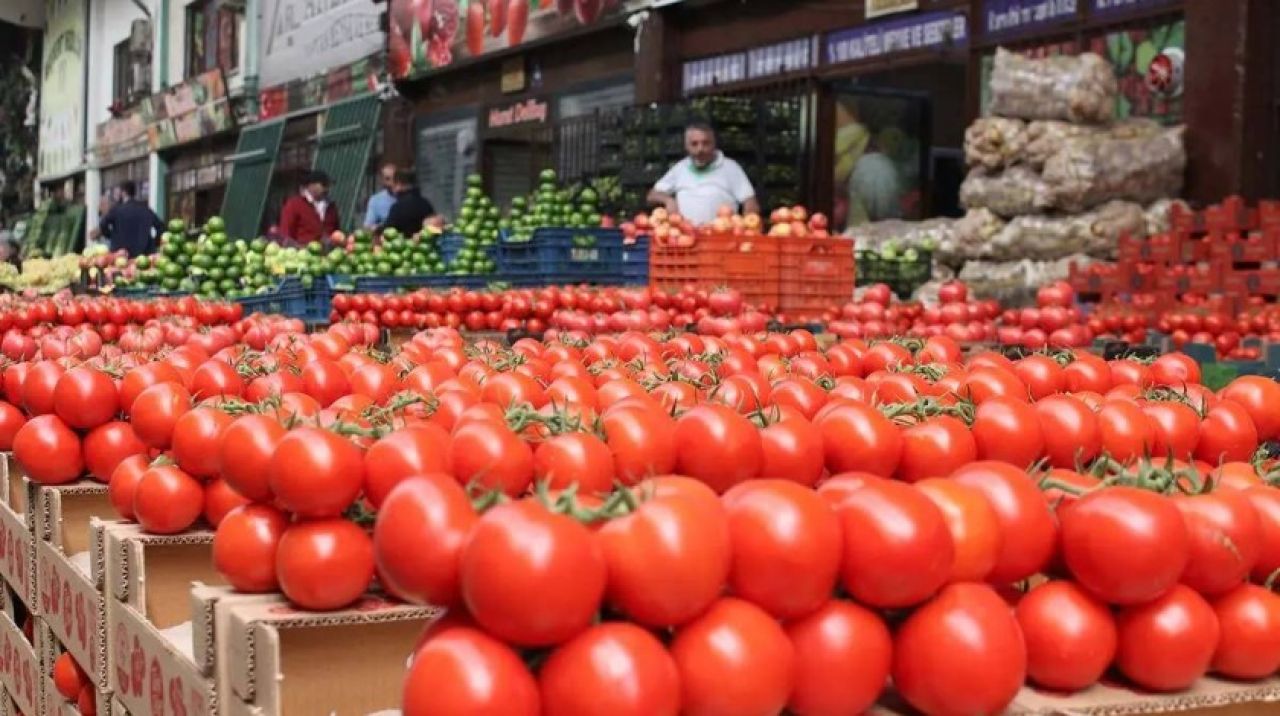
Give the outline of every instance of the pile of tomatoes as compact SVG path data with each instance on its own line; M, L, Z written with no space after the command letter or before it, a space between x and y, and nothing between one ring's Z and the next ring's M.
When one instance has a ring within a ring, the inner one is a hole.
M592 335L567 329L541 341L467 341L453 328L426 329L392 350L375 348L377 324L340 323L313 335L290 323L255 317L230 326L226 345L127 350L107 342L93 356L29 357L5 368L0 438L30 478L42 484L101 480L121 517L161 535L214 526L214 567L239 592L280 592L301 609L330 610L349 606L375 585L397 599L448 609L422 636L404 677L404 714L533 713L861 713L881 698L887 684L921 713L999 713L1027 683L1058 692L1086 689L1113 668L1141 690L1177 692L1208 673L1249 681L1280 669L1280 598L1261 585L1280 567L1280 493L1269 484L1276 466L1258 447L1280 436L1280 383L1241 377L1217 394L1200 385L1198 364L1182 355L1106 361L1084 351L1037 352L1014 361L993 351L965 355L952 336L823 345L808 331Z

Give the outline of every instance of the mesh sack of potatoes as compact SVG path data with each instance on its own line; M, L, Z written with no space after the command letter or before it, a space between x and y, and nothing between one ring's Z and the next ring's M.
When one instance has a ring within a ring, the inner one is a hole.
M1110 257L1114 254L1118 238L1122 235L1145 236L1147 217L1143 206L1129 202L1113 201L1088 212L1072 215L1050 216L1023 216L1012 220L989 241L990 256L997 259L1009 260L1019 258L1038 260L1057 260L1073 254L1086 254L1099 257Z
M957 277L966 282L974 296L985 299L996 299L1008 305L1033 304L1038 287L1067 278L1072 261L1087 264L1093 260L1080 254L1050 261L1038 261L1026 259L1005 262L975 261L967 262Z
M969 209L985 208L1001 216L1011 217L1035 213L1050 206L1052 197L1046 184L1037 172L1025 166L1017 165L1000 172L994 172L978 168L971 170L960 188L960 200L963 206Z
M950 240L950 233L954 219L946 218L936 218L923 221L885 220L864 224L847 229L844 234L855 239L855 249L860 250L878 250L888 244L898 248L915 248L919 250L934 251L940 245Z
M1117 83L1111 64L1095 53L1086 53L1076 56L1061 55L1042 58L1028 58L1001 48L997 52L990 81L991 100L990 115L1026 119L1056 119L1079 123L1099 123L1108 121L1113 117L1117 94Z
M1037 169L1042 168L1049 159L1063 149L1070 140L1093 138L1130 139L1150 137L1160 133L1163 128L1159 123L1148 118L1121 120L1113 124L1105 126L1082 125L1056 120L1041 120L1028 123L1019 160Z
M940 242L935 257L938 262L949 265L958 265L968 260L990 256L990 240L1003 229L1006 223L1004 219L987 209L974 209L967 212L965 216L953 221L946 241Z
M1048 159L1041 175L1048 187L1052 205L1065 211L1078 212L1110 200L1126 200L1146 203L1178 195L1182 189L1186 160L1182 126L1147 136L1117 139L1101 136L1067 140L1062 149Z
M970 165L994 170L1017 162L1024 153L1027 140L1026 130L1028 125L1022 120L999 117L984 117L976 120L966 129L964 140L966 162Z

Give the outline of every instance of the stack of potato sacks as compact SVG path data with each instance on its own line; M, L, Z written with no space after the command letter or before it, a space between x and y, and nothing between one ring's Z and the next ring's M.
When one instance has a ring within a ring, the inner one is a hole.
M970 212L938 247L941 261L965 267L960 274L993 282L1020 283L1029 271L1042 281L1055 268L1065 274L1068 257L1110 258L1122 233L1141 236L1166 230L1169 204L1181 191L1186 160L1182 127L1167 128L1148 119L1114 119L1117 85L1111 65L1096 53L1031 59L1000 49L991 75L989 116L978 119L965 133L965 154L971 170L961 189L961 201Z

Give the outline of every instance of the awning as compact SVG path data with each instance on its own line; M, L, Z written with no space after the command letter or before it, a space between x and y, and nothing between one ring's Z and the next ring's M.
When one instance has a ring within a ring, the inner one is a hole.
M325 113L313 166L329 175L332 182L330 196L337 207L343 230L350 231L361 224L363 213L357 203L365 193L365 184L369 176L368 163L377 133L381 104L376 96L366 95L332 105Z
M252 238L258 236L270 184L285 124L283 119L253 126L242 131L234 154L227 158L232 165L231 175L225 191L221 214L225 222L227 235L238 238Z

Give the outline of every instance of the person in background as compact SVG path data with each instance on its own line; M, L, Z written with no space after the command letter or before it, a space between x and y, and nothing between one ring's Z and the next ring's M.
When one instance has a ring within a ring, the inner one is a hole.
M379 180L382 188L368 200L364 223L365 228L372 231L378 230L386 223L392 207L395 202L395 196L393 190L397 168L394 163L385 163L379 171Z
M89 239L95 242L103 238L101 228L102 221L109 212L113 205L110 194L105 192L100 198L97 213L97 220L98 226L96 226L89 232Z
M99 227L102 236L108 240L109 250L113 252L125 250L130 258L154 253L157 247L158 237L165 229L163 222L146 203L138 199L136 183L130 180L120 183L120 201L108 211L101 221Z
M670 212L679 213L695 225L707 224L714 220L721 206L730 206L745 213L759 213L760 209L753 186L740 165L717 150L715 133L709 125L702 123L692 123L685 128L685 146L688 156L677 163L658 181L648 195L648 201L654 205L663 206Z
M337 207L327 198L331 182L327 174L316 170L306 175L298 193L288 198L283 205L279 227L281 237L285 240L305 245L329 236L339 228L339 218Z
M20 273L21 265L20 246L12 232L6 229L0 229L0 263L7 263L12 264Z
M395 174L393 185L395 196L395 202L390 211L384 226L386 228L394 228L405 236L412 236L420 232L428 220L437 214L429 200L422 196L417 186L415 173L408 170L398 170Z

